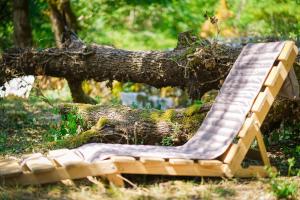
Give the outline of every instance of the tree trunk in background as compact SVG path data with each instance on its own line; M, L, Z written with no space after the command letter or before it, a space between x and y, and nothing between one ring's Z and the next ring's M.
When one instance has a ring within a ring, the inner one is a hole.
M48 2L50 9L50 16L52 27L52 29L54 33L56 44L58 48L62 48L63 42L63 35L65 31L66 28L75 32L79 29L76 17L71 8L71 6L69 0L65 0L51 1L52 0L48 1ZM78 78L66 78L67 81L70 89L73 101L77 103L87 103L94 104L97 102L96 101L84 93L84 92L82 88L82 83L83 79L81 79L77 77Z
M161 145L180 145L186 142L189 138L193 136L199 127L206 113L210 109L210 105L199 108L199 106L195 105L185 109L170 109L165 111L161 111L153 109L135 109L125 106L118 105L116 106L105 105L107 106L80 104L65 104L60 107L61 114L73 112L73 114L80 114L84 120L85 126L83 127L85 131L69 139L64 146L75 147L85 143L92 142L118 143L129 144L145 144L152 145L156 144Z
M29 47L31 47L32 43L32 35L31 28L29 20L29 1L27 0L14 0L13 3L13 16L14 32L14 36L15 46L22 48Z
M65 25L63 16L60 12L58 6L58 5L53 2L49 1L50 13L50 17L52 28L53 34L54 32L55 40L56 44L58 48L62 48L62 36L64 31L64 27Z
M83 144L93 142L111 143L132 144L161 145L179 145L183 144L196 133L207 113L210 109L212 103L208 103L201 106L194 105L184 109L170 109L163 111L152 109L136 109L125 106L99 105L75 104L64 104L60 106L60 114L72 113L81 116L84 123L83 130L81 133L66 140L63 146L72 148L77 147ZM300 108L299 103L280 99L276 100L270 112L263 123L262 131L264 135L268 136L271 131L279 127L282 121L293 122L300 122Z
M233 48L225 45L211 44L206 41L189 41L185 43L187 37L179 37L179 42L176 49L169 51L130 51L99 45L85 45L80 41L74 41L69 44L64 44L64 48L52 48L41 50L31 50L13 49L2 54L2 59L0 62L0 84L4 80L16 75L45 75L65 78L71 80L85 80L93 79L100 82L110 80L116 80L122 82L127 82L144 83L159 88L169 86L186 89L191 97L200 98L203 94L212 89L219 89L241 50L240 48ZM265 129L270 130L279 126L282 121L294 122L299 120L300 112L299 103L287 100L276 102L267 118ZM300 77L300 68L297 62L294 66L297 76Z

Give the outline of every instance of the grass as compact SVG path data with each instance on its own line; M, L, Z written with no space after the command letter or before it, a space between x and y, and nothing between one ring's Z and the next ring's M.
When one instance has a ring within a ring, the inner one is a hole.
M163 200L174 199L178 199L182 200L187 199L205 199L209 200L236 199L276 199L275 195L269 192L269 185L263 181L257 180L232 180L206 179L202 182L197 178L178 178L144 177L143 181L139 183L137 188L117 188L101 182L94 184L84 180L79 181L75 181L75 185L71 186L67 186L61 183L49 184L43 186L11 187L0 187L0 199L105 199L115 199L119 200L140 199ZM293 181L299 181L299 178L294 178Z
M272 179L230 179L213 178L189 177L143 176L132 175L126 177L137 185L137 187L116 188L100 181L96 184L88 181L86 179L75 181L73 186L68 186L61 183L49 184L41 186L0 186L0 200L5 199L126 199L157 199L161 200L168 199L275 199L281 197L293 197L296 199L300 197L300 177L296 176L298 168L297 162L297 158L288 160L288 156L295 154L285 154L285 152L291 152L281 148L273 149L281 145L276 144L272 150L272 161L281 170L281 163L286 163L286 170L280 171L284 176L277 176ZM18 156L23 153L44 152L48 150L48 145L49 140L47 137L55 126L61 120L60 116L53 112L53 108L39 99L31 97L28 101L14 97L0 100L0 158L11 156ZM170 145L171 139L166 137L163 142L166 145ZM290 133L290 138L293 140L294 133ZM106 123L100 120L99 125ZM70 121L73 123L74 115Z

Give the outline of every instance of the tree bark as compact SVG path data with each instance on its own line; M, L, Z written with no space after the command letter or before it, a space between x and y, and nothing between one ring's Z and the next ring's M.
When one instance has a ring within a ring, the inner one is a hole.
M104 105L72 104L64 104L60 106L60 112L63 116L68 113L72 113L81 116L84 123L82 132L65 140L61 146L73 148L86 143L96 142L107 143L134 144L161 145L179 145L183 144L196 133L212 104L208 103L201 106L194 105L184 109L170 109L163 111L152 109L136 109L125 106L117 105L118 106ZM266 118L262 128L264 135L268 137L270 132L280 126L283 121L291 123L300 121L300 108L299 103L292 103L287 100L280 99L275 102ZM293 110L291 114L291 109Z
M76 104L64 104L60 109L60 114L72 113L78 115L78 114L83 118L84 124L83 129L84 131L66 141L68 147L75 147L90 142L118 143L129 144L147 144L170 145L179 145L185 143L198 129L206 113L210 108L210 104L201 107L196 105L183 109L171 109L163 111L152 109L135 109L125 106L117 105L119 106Z
M224 45L210 44L202 41L202 43L194 43L189 46L180 47L170 51L131 51L113 48L108 46L98 45L81 45L80 47L72 42L67 48L51 48L42 50L20 49L13 49L2 54L0 82L3 77L8 77L17 74L45 75L80 80L94 79L96 81L116 80L122 82L129 82L144 83L159 88L167 86L178 87L187 89L191 97L198 98L211 89L217 89L222 83L239 53L241 49L234 49Z
M32 45L32 39L31 26L29 20L29 4L28 0L14 0L13 3L13 16L14 32L14 36L15 46L18 47L22 48L29 47Z
M63 0L53 1L49 0L48 3L50 10L50 16L52 27L52 29L54 33L56 44L58 48L62 48L64 40L70 38L63 38L67 35L63 35L66 33L66 29L72 30L72 31L76 32L79 28L76 17L71 8L70 1L68 0ZM71 93L73 101L73 102L80 103L87 103L94 104L97 102L96 101L84 93L83 89L82 88L82 81L84 80L78 77L75 78L73 77L70 78L66 78L67 81L70 88Z
M129 82L144 83L158 88L169 86L182 88L187 90L192 98L199 98L206 92L212 89L219 89L241 49L233 48L223 45L215 44L211 44L205 41L194 41L193 38L182 35L179 38L179 43L175 49L170 51L129 51L101 45L85 45L80 41L72 41L61 48L51 48L42 50L24 49L12 49L2 54L2 58L0 62L0 83L9 78L22 75L45 75L65 78L71 80L83 80L93 79L96 81L116 80L122 82ZM276 102L267 118L264 130L271 130L279 126L282 121L293 122L299 118L300 114L299 103L286 100ZM300 77L300 68L297 62L294 66L297 75Z

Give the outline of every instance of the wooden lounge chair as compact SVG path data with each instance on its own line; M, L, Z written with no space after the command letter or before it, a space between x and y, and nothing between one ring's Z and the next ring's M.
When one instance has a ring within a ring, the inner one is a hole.
M298 50L292 41L252 44L245 46L232 68L221 89L213 105L196 134L186 144L176 147L170 147L142 145L98 144L87 144L73 150L63 149L51 151L46 155L36 154L25 156L20 160L0 160L0 179L3 183L32 184L39 184L59 181L69 179L76 179L95 176L103 176L116 185L120 186L124 184L121 174L149 174L183 176L205 176L246 177L259 176L263 177L267 175L264 166L271 166L266 150L260 128L275 98L288 75L298 52ZM256 139L262 163L258 165L243 166L242 163L248 155L253 155L254 151L250 149L251 145Z

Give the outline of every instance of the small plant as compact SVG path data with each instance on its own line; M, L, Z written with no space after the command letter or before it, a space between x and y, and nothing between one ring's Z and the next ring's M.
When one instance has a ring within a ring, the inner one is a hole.
M60 121L59 125L55 125L55 128L51 128L50 131L50 141L57 141L62 139L65 137L72 135L74 135L81 131L81 127L83 126L83 120L81 115L76 112L77 110L74 108L72 108L69 113L63 114L61 116L61 123ZM55 108L53 112L57 114L59 112Z
M288 180L283 180L278 178L278 173L273 171L271 168L267 168L268 173L270 178L269 184L270 184L272 192L275 194L278 199L294 199L298 189L297 184ZM289 162L289 170L288 174L290 174L293 166L295 162L294 161L293 159L289 159L288 164Z
M164 146L172 146L173 144L173 140L172 136L164 136L162 139L161 144Z

